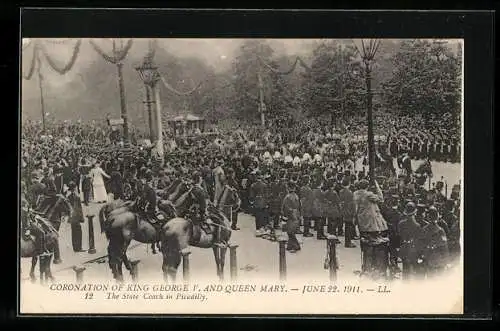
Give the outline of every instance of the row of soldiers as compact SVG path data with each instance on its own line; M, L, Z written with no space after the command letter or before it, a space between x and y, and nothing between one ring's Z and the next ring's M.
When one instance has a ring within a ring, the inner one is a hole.
M439 182L429 189L417 184L410 176L399 178L400 182L394 188L389 180L381 186L381 197L376 203L386 227L382 226L373 232L378 234L375 238L367 237L365 229L359 226L359 202L355 196L365 195L369 196L368 182L363 173L356 174L346 171L324 177L320 175L305 175L301 177L293 173L289 174L285 172L273 175L262 172L256 174L255 182L250 184L249 197L256 224L256 236L263 237L272 236L274 229L279 228L280 220L285 221L289 239L287 249L293 253L301 249L296 235L301 234L305 237L312 237L315 230L318 241L325 239L325 224L327 233L338 236L344 236L344 247L355 248L354 240L361 238L361 247L364 262L362 269L373 274L382 274L388 271L394 276L400 271L399 262L403 263L403 277L407 278L411 275L428 274L447 268L460 255L460 228L459 217L460 213L459 196L455 190L449 200L443 191L443 183Z
M422 159L426 157L432 160L436 161L457 163L460 162L461 157L460 144L460 140L452 138L442 139L431 139L426 137L422 137L418 135L410 136L402 135L404 136L395 136L389 137L387 143L389 147L389 151L392 156L400 155L404 151L408 151L410 156L416 159Z

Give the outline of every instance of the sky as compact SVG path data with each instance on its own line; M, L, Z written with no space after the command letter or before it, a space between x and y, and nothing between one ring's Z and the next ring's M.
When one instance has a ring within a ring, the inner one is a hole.
M211 65L217 70L223 70L229 66L237 50L243 39L167 39L157 39L158 45L179 57L196 57ZM78 78L78 74L85 70L93 61L104 61L91 47L87 40L83 40L78 58L72 70L64 75L59 75L46 64L43 70L46 83L51 85L51 89L63 89L66 84ZM308 54L318 39L267 39L277 55L297 55L302 56ZM76 40L66 39L42 39L47 48L48 54L61 65L67 63L71 57L73 46ZM148 39L135 39L126 62L130 62L134 66L139 64L147 50ZM30 81L23 80L23 99L27 98L38 97L36 78ZM29 45L22 53L22 61L23 73L29 69L33 47ZM111 54L111 39L92 39L104 50ZM29 39L23 39L23 45L33 41Z

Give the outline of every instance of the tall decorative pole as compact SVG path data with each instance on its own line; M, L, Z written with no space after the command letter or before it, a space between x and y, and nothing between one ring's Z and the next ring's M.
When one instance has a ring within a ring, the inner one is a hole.
M163 166L164 162L164 153L162 125L162 110L160 94L160 89L158 84L155 84L154 90L155 90L156 112L157 135L157 155L159 158L160 165Z
M150 130L150 134L152 142L155 141L156 145L156 156L160 166L163 166L164 157L163 144L162 115L159 85L157 83L160 78L158 67L154 65L155 46L152 40L149 44L149 48L148 52L144 58L142 65L136 68L140 76L146 87L146 93ZM151 108L152 103L156 103L155 116L153 116L153 112ZM151 96L150 91L154 91L154 100L150 100ZM155 129L154 128L153 122L157 125ZM155 117L154 122L153 117Z
M148 118L148 122L150 134L150 141L153 142L157 140L156 133L156 129L154 123L154 117L152 106L154 102L153 98L154 96L152 95L155 89L156 84L159 78L157 71L157 67L153 63L154 50L151 44L148 52L144 58L143 63L139 66L135 68L138 72L141 78L145 85L146 97L145 103L147 108Z
M25 43L23 42L22 52L26 51L29 46L33 44L33 53L28 75L22 74L22 77L27 80L31 79L37 67L38 80L40 96L42 127L45 133L46 127L46 117L43 85L44 77L41 72L42 62L42 55L45 59L47 64L55 71L62 75L66 74L73 66L76 60L80 50L81 40L78 39L73 49L72 56L70 60L62 68L50 57L44 44L44 42L49 43L54 43L54 40L38 41L29 40Z
M124 144L126 149L130 148L130 146L128 120L126 104L125 95L125 90L123 78L123 61L119 61L116 63L118 75L120 102L121 116L123 120L123 132ZM113 47L113 54L117 54L116 45L116 41L113 39L112 43Z
M372 99L371 79L372 67L375 55L380 45L380 40L369 39L367 46L365 41L361 39L361 49L356 45L358 52L362 59L365 66L366 95L368 134L368 148L369 170L369 177L371 182L373 183L375 179L375 150L373 126Z
M259 98L259 104L258 108L260 113L261 124L263 128L265 125L265 112L264 93L263 89L264 89L263 81L262 77L261 66L259 62L259 67L257 73L258 78Z
M145 84L146 96L146 102L145 100L148 117L149 138L151 142L155 141L155 131L153 125L153 117L151 104L152 104L151 94L152 92L150 87L146 85Z
M112 40L112 54L111 56L107 54L90 38L89 42L96 52L97 52L108 62L117 66L119 89L120 97L121 117L123 121L124 154L124 163L123 176L126 176L130 162L131 153L127 111L126 104L122 67L123 69L123 62L133 44L133 40L130 38L125 46L121 40L121 46L119 50L117 49L115 39Z
M36 57L37 65L37 70L39 87L40 95L41 116L42 122L42 126L43 132L46 132L45 111L44 93L43 88L43 76L41 72L41 62L40 57Z

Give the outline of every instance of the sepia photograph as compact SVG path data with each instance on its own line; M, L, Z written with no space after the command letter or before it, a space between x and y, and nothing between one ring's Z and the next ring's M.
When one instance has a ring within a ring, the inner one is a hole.
M21 108L21 205L18 240L20 312L30 314L424 314L463 313L463 73L463 39L329 39L183 38L23 38L20 52Z

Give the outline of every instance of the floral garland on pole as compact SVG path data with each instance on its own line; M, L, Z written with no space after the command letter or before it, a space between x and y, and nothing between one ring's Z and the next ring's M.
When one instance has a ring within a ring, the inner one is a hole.
M259 56L258 57L259 61L268 69L272 72L279 75L287 75L293 72L298 64L300 64L307 72L311 71L311 69L298 55L290 68L290 69L283 71L278 70L272 67L272 66L265 62L266 61Z
M95 51L101 55L105 60L113 64L117 64L124 60L132 46L134 40L130 39L129 38L126 45L120 50L116 51L115 50L113 55L111 56L107 54L106 53L103 49L96 44L93 40L89 40L89 42Z
M51 67L51 68L57 72L62 75L66 74L69 70L71 70L75 63L78 55L80 51L81 41L81 39L79 39L74 47L72 56L69 62L63 67L62 68L58 66L54 60L50 57L45 46L41 43L41 50L47 62Z
M169 84L168 83L163 77L164 76L159 75L160 79L166 88L170 91L180 96L188 96L192 94L200 88L203 83L203 81L199 83L196 87L189 91L185 92L181 92L177 90Z
M27 75L26 75L23 73L22 75L24 79L29 80L32 78L33 74L34 74L38 56L38 47L36 43L33 48L33 52L29 70Z

